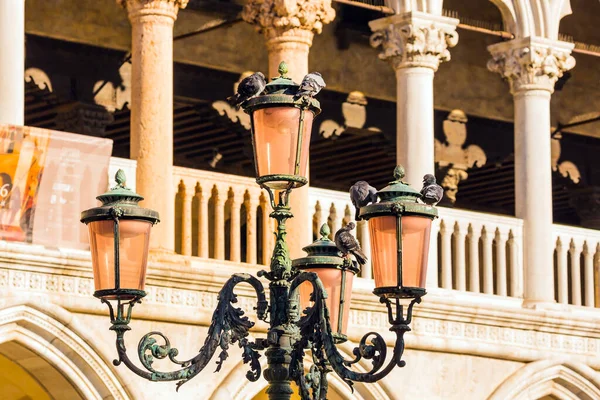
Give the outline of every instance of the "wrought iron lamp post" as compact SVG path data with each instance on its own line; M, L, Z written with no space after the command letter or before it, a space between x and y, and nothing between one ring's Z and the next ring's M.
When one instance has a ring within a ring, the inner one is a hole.
M321 229L322 238L306 248L307 257L292 261L287 248L285 221L292 217L288 199L292 190L307 183L305 175L312 121L320 111L318 100L295 96L299 86L286 77L287 66L282 62L279 78L270 82L262 94L246 102L243 107L251 116L257 183L269 193L273 210L270 216L278 221L275 246L269 271L260 271L258 275L269 281L269 302L266 298L262 282L249 274L234 274L221 289L206 340L198 355L184 362L177 359L178 352L161 332L151 332L142 337L138 346L138 357L143 369L133 363L126 351L124 336L129 329L133 306L145 296L144 287L150 227L159 220L156 212L141 208L136 204L143 198L126 188L123 171L117 173L117 186L98 198L103 205L83 212L81 220L89 227L96 290L94 294L109 306L111 329L116 332L117 365L124 364L137 375L152 381L178 381L177 388L201 372L220 347L217 372L227 357L229 344L237 343L243 352L243 361L251 367L246 376L252 382L261 376L260 352L264 351L268 365L263 374L269 385L267 392L271 400L288 400L293 393L291 382L296 382L302 399L327 399L327 374L334 372L350 385L354 382L374 382L386 377L395 366L403 367L404 333L410 330L413 306L425 295L425 277L431 220L437 215L435 208L416 202L421 195L402 182L403 170L398 166L392 184L379 192L380 202L361 208L361 217L368 220L374 252L373 266L376 283L375 293L387 307L391 331L396 335L392 357L386 364L387 346L380 333L370 332L361 339L352 360L345 360L334 345L345 340L344 332L348 314L352 279L357 270L356 262L343 257L326 237L329 233L326 226ZM250 284L257 294L256 313L258 319L269 322L267 337L250 340L249 331L254 325L235 304L234 287L240 283ZM154 368L153 360L168 358L180 367L177 371L163 372ZM353 371L351 366L362 359L372 360L372 369L364 373ZM307 352L311 352L312 364L306 374L303 360ZM409 305L401 303L401 299L409 299Z

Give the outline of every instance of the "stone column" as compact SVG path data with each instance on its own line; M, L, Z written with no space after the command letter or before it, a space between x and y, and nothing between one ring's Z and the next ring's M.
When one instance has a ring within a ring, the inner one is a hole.
M269 66L268 77L278 77L278 66L281 61L285 61L289 67L289 76L298 84L308 72L308 57L314 34L321 33L323 25L332 21L335 16L335 12L331 6L331 0L291 0L287 1L265 0L250 0L246 5L242 15L245 21L256 26L257 30L264 35L269 57ZM294 217L286 222L288 232L287 239L292 259L305 256L302 248L312 242L312 217L309 209L308 192L308 185L293 191L290 202Z
M174 249L174 199L172 170L173 160L173 27L179 9L186 6L188 0L117 0L127 11L132 27L131 121L131 158L137 160L137 170L136 187L138 192L146 198L140 205L159 211L161 222L153 229L150 245L153 251L171 253Z
M17 125L24 125L24 93L25 79L24 75L25 67L25 34L24 29L25 15L25 0L0 1L0 77L0 123L5 123Z
M371 21L369 25L374 33L371 37L371 46L376 47L381 46L383 51L379 54L379 58L390 62L396 73L397 97L397 162L405 167L407 182L415 187L421 187L423 176L428 173L434 173L434 127L433 77L440 63L450 59L449 48L455 46L458 41L456 27L459 21L455 19L418 12L409 12Z
M514 97L515 121L515 188L516 216L524 221L523 243L524 289L525 304L532 305L543 302L554 302L553 256L554 244L552 233L552 201L550 101L555 82L568 70L574 66L575 60L569 55L574 44L539 38L523 38L500 43L487 47L493 56L487 65L490 70L498 73L509 82L511 92Z

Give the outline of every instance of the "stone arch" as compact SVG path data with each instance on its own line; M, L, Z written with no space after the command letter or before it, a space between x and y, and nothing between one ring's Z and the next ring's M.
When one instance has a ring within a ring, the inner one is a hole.
M251 400L261 392L266 386L266 381L262 378L256 382L251 382L246 379L246 372L249 368L240 361L221 382L209 397L214 400L223 400L227 399L236 400ZM377 382L364 384L360 383L354 383L354 392L334 371L328 375L328 382L330 390L334 391L341 397L345 399L360 400L388 400L393 398L389 389L393 389ZM348 342L338 347L338 351L347 359L352 359L351 352L355 345ZM266 357L259 358L263 372L266 367ZM365 372L361 361L355 369L360 372ZM310 366L311 358L305 357L305 367Z
M584 364L551 360L544 360L531 363L518 370L496 389L488 400L533 400L542 399L575 400L600 400L600 376L592 369Z
M29 305L16 305L0 310L0 352L5 352L9 359L17 353L34 355L42 365L48 368L49 375L39 374L21 360L13 360L38 380L46 389L53 398L62 398L52 394L64 390L60 385L65 382L84 399L131 399L123 385L105 361L73 328L74 323L69 312L57 307L52 313L34 308ZM62 383L53 381L53 377L61 376L65 378Z

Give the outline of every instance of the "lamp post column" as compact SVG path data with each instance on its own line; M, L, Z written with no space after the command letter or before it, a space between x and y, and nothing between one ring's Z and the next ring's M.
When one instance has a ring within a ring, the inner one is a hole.
M554 242L552 232L552 195L550 101L555 82L568 70L575 66L575 59L570 54L573 44L545 39L528 37L500 43L487 47L493 57L488 63L488 67L492 72L496 72L509 81L514 100L515 118L514 124L515 146L515 192L516 216L524 221L523 243L525 284L524 289L525 304L533 305L545 302L554 302L554 284L553 261Z
M150 250L169 253L174 251L174 197L172 172L173 158L173 26L179 9L186 6L188 0L117 0L127 11L132 27L131 123L130 134L131 158L137 160L136 189L145 196L143 206L158 211L162 221L151 234Z
M314 34L321 33L323 25L332 21L335 16L335 12L331 6L331 0L294 0L283 2L272 0L250 0L246 5L242 15L245 21L254 25L258 31L264 35L268 52L269 64L269 77L279 76L278 67L281 61L285 61L291 67L288 75L298 84L308 72L308 57ZM287 222L288 228L287 242L289 246L291 258L303 257L302 249L306 244L312 242L311 219L308 197L308 185L294 190L290 199L290 204L294 217Z
M371 37L371 46L383 48L379 58L390 62L396 73L397 87L397 164L405 166L407 173L407 182L416 187L420 187L424 175L434 171L434 125L433 78L441 62L450 60L449 48L455 46L458 41L458 34L456 33L457 19L413 11L371 21L369 25L374 33Z
M25 15L25 0L0 1L0 117L0 123L5 123L17 125L24 125L24 101L25 41L24 25Z

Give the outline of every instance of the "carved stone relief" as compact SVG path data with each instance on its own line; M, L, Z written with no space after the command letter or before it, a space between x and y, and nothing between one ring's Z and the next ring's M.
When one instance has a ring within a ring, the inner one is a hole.
M434 144L435 152L435 160L439 167L445 169L445 175L442 179L440 185L444 188L446 197L452 205L456 202L456 198L459 183L468 178L467 168L480 168L488 161L485 153L478 145L470 145L465 148L463 146L467 137L467 129L466 124L468 119L465 113L461 110L456 109L451 111L447 118L443 123L443 129L446 139L446 143L443 143L436 139Z
M212 107L219 112L220 116L227 116L232 122L236 123L240 123L245 129L250 130L251 127L250 116L241 109L237 110L228 103L224 101L219 100L212 103ZM251 71L247 71L242 73L239 79L234 85L233 89L233 93L237 93L237 88L240 82L247 77L255 73Z
M358 91L350 92L346 100L342 105L342 113L344 117L344 122L341 124L333 120L326 120L321 123L319 129L319 133L325 138L329 138L333 139L340 136L345 131L349 128L363 129L367 118L367 111L366 107L368 102L364 94ZM379 132L381 129L374 127L368 127L367 130Z

